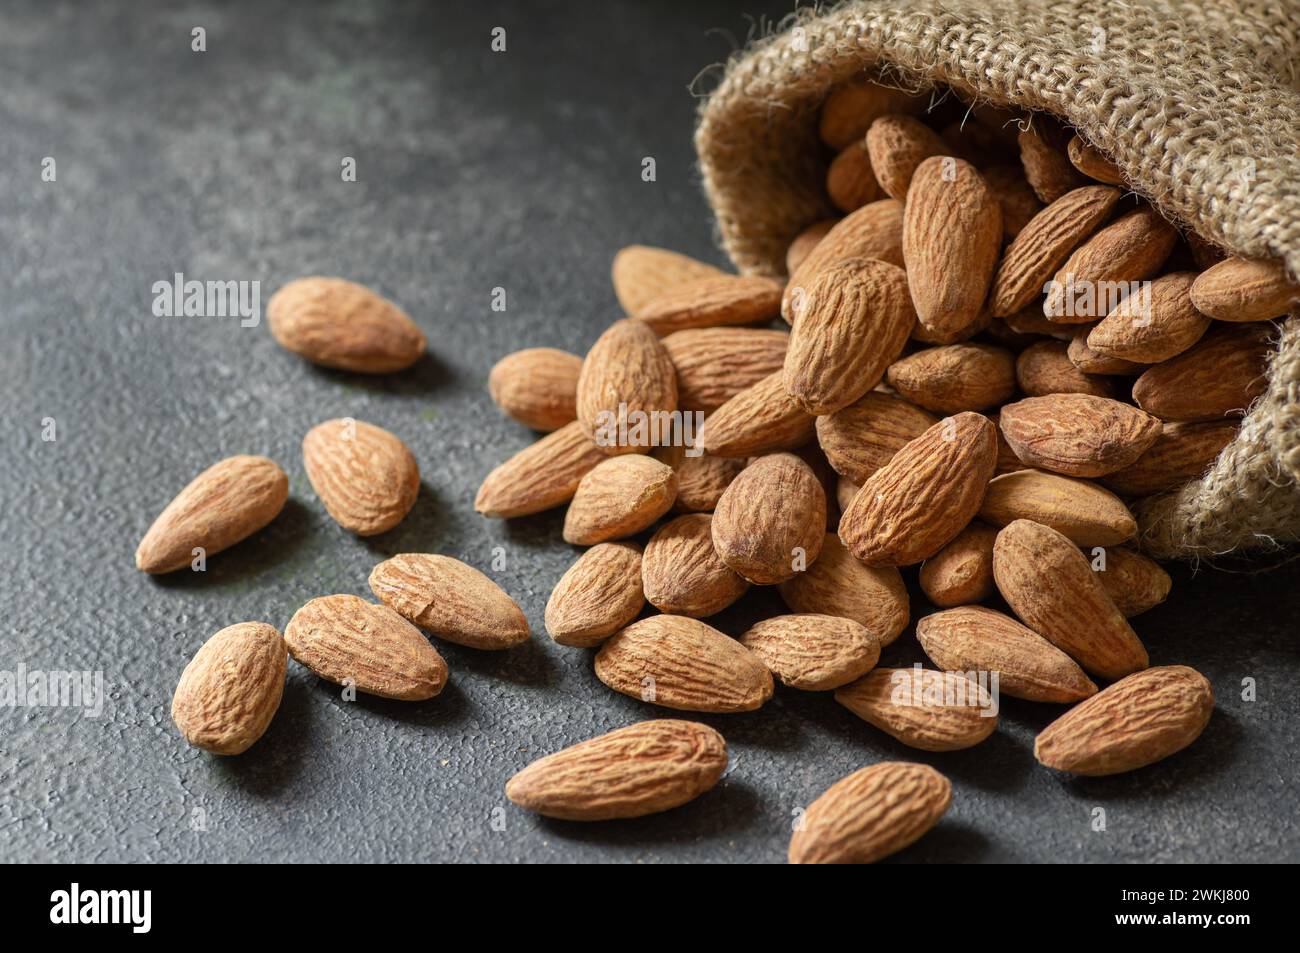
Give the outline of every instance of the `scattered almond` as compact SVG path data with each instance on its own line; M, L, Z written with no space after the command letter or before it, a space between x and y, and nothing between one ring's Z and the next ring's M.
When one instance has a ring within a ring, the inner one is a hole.
M398 306L362 285L339 278L314 276L294 280L281 287L269 300L267 310L268 327L281 346L321 366L363 373L387 373L402 370L414 364L425 352L427 340L419 328Z
M564 574L554 588L545 609L545 627L558 644L585 648L594 647L633 621L646 604L642 584L642 551L640 546L629 542L600 543L587 550Z
M981 410L1003 403L1013 395L1016 386L1015 359L1011 352L996 346L972 343L957 343L918 351L889 365L887 377L889 385L908 401L935 413L948 414Z
M229 626L218 631L203 645L183 671L172 700L171 716L187 742L195 747L221 755L235 755L246 751L266 732L280 704L286 679L287 651L280 633L270 625L258 622L247 622Z
M880 198L880 186L873 171L872 162L865 143L860 140L849 144L832 160L826 176L826 191L832 202L841 211L850 212Z
M744 467L744 461L701 454L693 457L685 457L676 470L678 491L674 509L685 512L712 512L723 493Z
M563 536L566 541L578 545L587 545L630 536L648 527L671 508L676 498L677 486L676 476L672 468L648 456L627 455L608 459L596 466L582 478L566 513Z
M813 223L798 234L788 247L786 255L786 274L792 276L816 246L837 223L838 219L826 219Z
M1072 476L1094 477L1117 471L1133 463L1153 444L1160 434L1160 422L1153 416L1120 401L1083 394L1055 394L1030 398L1002 407L1000 417L1001 429L1018 458L1027 464Z
M712 522L712 537L717 554L727 566L749 581L764 585L779 583L793 576L815 562L821 550L826 522L826 500L823 487L807 464L794 454L779 453L761 457L745 468L729 486L718 503Z
M1288 280L1282 262L1275 260L1249 260L1238 258L1228 258L1206 269L1197 276L1190 292L1192 301L1197 309L1213 318L1233 322L1248 322L1272 319L1284 315L1300 302L1300 286Z
M1026 469L996 477L990 482L979 514L980 518L1000 528L1018 519L1026 519L1050 527L1082 547L1111 546L1133 538L1137 532L1137 521L1121 500L1108 490L1090 482L1032 469Z
M798 614L773 617L756 623L740 637L740 642L757 655L777 679L789 687L809 691L833 690L862 676L876 664L880 653L879 642L864 626L847 618L821 614Z
M1087 343L1090 349L1101 354L1134 362L1155 363L1169 359L1193 346L1209 328L1211 321L1192 304L1190 292L1195 274L1178 272L1162 276L1122 302L1088 333Z
M474 505L478 512L488 517L509 518L533 514L564 504L571 500L582 478L597 465L608 458L584 431L580 422L574 421L537 441L498 466L486 477L477 494Z
M993 545L997 535L995 528L973 521L933 556L925 560L920 569L919 580L922 590L933 604L941 608L981 602L989 597L994 591L992 564Z
M1068 357L1068 346L1064 341L1050 340L1037 342L1024 349L1016 359L1015 378L1021 390L1027 395L1033 397L1059 393L1081 393L1099 397L1113 397L1117 394L1114 382L1108 377L1083 373Z
M728 401L707 419L697 441L708 454L720 457L744 457L776 451L796 449L811 440L815 431L815 417L806 412L786 390L783 371L779 371L751 386Z
M307 433L302 444L304 465L311 484L330 516L342 527L360 536L373 536L391 529L403 520L415 504L420 486L419 469L413 454L402 440L387 430L352 418L340 418L321 423Z
M916 119L906 115L886 115L875 120L865 135L865 145L880 188L891 198L905 200L913 176L918 166L927 158L949 154L949 149L943 139L928 126Z
M672 412L677 406L676 371L655 332L644 322L626 319L614 323L601 335L585 357L578 384L577 397L578 421L584 431L606 454L642 453L652 445L648 424L655 412Z
M498 407L511 418L533 429L551 432L576 419L576 400L577 384L583 361L580 357L556 348L540 347L516 351L501 359L491 370L488 382L489 393Z
M1167 421L1209 421L1242 414L1267 387L1266 366L1272 338L1272 325L1250 324L1238 326L1222 326L1210 331L1199 343L1176 357L1145 370L1133 386L1133 400L1145 411Z
M1069 257L1053 278L1044 307L1044 313L1053 320L1065 324L1088 323L1103 317L1111 308L1105 301L1106 290L1116 286L1129 284L1152 277L1166 261L1177 240L1178 232L1152 208L1144 207L1122 217L1093 235Z
M1020 131L1018 137L1021 161L1026 177L1041 201L1049 205L1071 191L1087 184L1087 180L1071 163L1066 152L1066 141L1069 137L1062 134L1058 126L1042 117L1035 117L1033 126Z
M644 323L661 336L684 330L730 325L754 324L776 317L779 311L783 288L782 284L767 278L755 276L716 275L681 284L657 295L635 312L635 319Z
M1235 421L1199 423L1164 423L1156 441L1133 463L1102 478L1103 483L1113 491L1125 496L1138 497L1164 492L1201 477L1221 452L1236 436L1238 427Z
M996 729L997 707L984 687L961 674L916 668L877 668L862 678L835 691L835 700L861 718L910 747L930 751L953 751L971 747L983 741Z
M742 328L700 328L674 332L661 340L676 370L679 410L712 412L743 391L783 368L790 335L783 331Z
M735 602L749 589L749 583L725 564L716 552L712 537L712 517L708 512L679 516L659 528L647 543L641 569L645 599L664 613L702 618L715 614Z
M675 287L693 281L725 274L720 269L676 252L650 246L632 245L620 250L613 260L611 278L616 295L625 314L634 315L653 298Z
M794 300L797 290L809 287L818 273L847 259L872 258L903 267L902 237L904 204L895 199L884 199L866 205L845 217L833 226L791 274L782 298L781 313L786 322L794 323Z
M816 429L818 442L835 471L860 483L889 462L897 451L938 422L938 418L931 413L893 395L871 390L853 403L830 414L816 417Z
M1105 590L1120 611L1127 617L1138 615L1164 602L1172 588L1172 579L1156 562L1129 547L1117 547L1106 550L1104 569L1094 564L1094 569Z

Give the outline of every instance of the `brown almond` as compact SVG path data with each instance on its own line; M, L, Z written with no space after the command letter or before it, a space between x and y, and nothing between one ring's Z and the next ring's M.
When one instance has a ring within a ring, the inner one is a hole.
M576 402L577 384L583 361L581 357L556 348L538 347L513 352L496 363L489 374L488 388L492 399L505 414L528 427L545 432L553 431L576 419Z
M661 336L688 329L757 323L777 317L784 286L774 280L758 276L717 275L681 284L654 297L635 313L635 319L647 325Z
M938 421L934 415L898 397L878 391L870 391L853 403L837 411L817 418L816 425L818 442L834 470L859 484L890 461L895 453Z
M634 535L652 524L672 507L677 491L676 475L671 467L650 457L633 454L607 459L588 472L579 483L565 517L563 535L567 542L577 545L588 545Z
M893 567L869 567L856 560L833 533L827 533L817 560L806 569L780 584L779 592L786 605L796 613L818 613L846 618L861 624L882 647L891 644L907 625L909 618L909 597L899 571Z
M370 536L385 532L400 523L414 506L420 487L419 469L413 454L402 440L387 430L352 418L328 420L311 429L303 439L302 452L308 478L329 515L342 527L360 536Z
M653 329L643 322L626 319L614 323L597 339L584 360L577 391L577 415L584 432L607 454L643 453L653 445L650 424L656 413L675 411L677 405L676 370Z
M678 489L674 509L681 512L712 512L726 489L744 467L744 461L701 454L697 456L686 456L676 470Z
M1067 655L1038 634L1006 615L980 606L963 606L927 616L917 622L917 637L929 658L942 670L960 672L998 672L998 689L1009 696L1034 701L1069 704L1095 694L1098 688Z
M998 528L1020 519L1026 519L1051 527L1081 547L1111 546L1133 538L1137 531L1137 523L1131 512L1117 496L1094 483L1037 470L1027 469L996 477L989 483L979 517Z
M1068 343L1075 335L1075 329L1052 322L1043 313L1041 305L1041 294L1030 305L1003 318L999 319L1008 331L1022 338L1011 346L1023 348L1028 346L1041 337L1050 337ZM996 322L992 327L998 327Z
M1124 300L1088 333L1087 343L1091 350L1108 356L1141 363L1155 363L1169 359L1193 346L1209 328L1211 321L1192 304L1190 292L1195 275L1188 271L1161 276Z
M745 457L775 451L797 449L814 438L816 418L804 410L786 390L783 371L778 371L739 393L707 418L697 441L708 454L719 457Z
M999 165L981 168L981 174L989 188L997 199L1002 211L1003 235L1004 241L1013 241L1043 208L1019 165Z
M1106 550L1104 563L1094 557L1092 565L1105 590L1120 611L1127 617L1138 615L1164 602L1172 587L1172 579L1155 561L1128 547L1115 547Z
M422 633L393 609L364 601L357 596L342 594L312 599L294 614L283 636L292 657L320 677L340 685L351 685L361 692L392 699L417 701L435 697L442 689L449 675L445 661Z
M1089 178L1108 185L1120 186L1125 184L1124 177L1116 165L1095 147L1087 143L1076 134L1072 137L1067 146L1067 155L1072 165L1080 172Z
M162 510L136 548L135 561L138 570L152 574L166 573L186 567L199 555L206 557L231 547L269 524L282 510L288 498L288 477L278 465L265 457L241 455L222 460L200 473Z
M798 268L806 259L820 241L825 237L838 221L838 219L826 219L815 222L804 229L796 236L787 249L785 262L787 275L793 275Z
M981 602L993 594L992 550L998 532L995 528L973 521L933 556L925 560L920 569L919 580L922 590L933 604L941 608Z
M1154 443L1160 433L1160 422L1154 417L1120 401L1083 394L1055 394L1029 398L1004 406L1000 414L1000 426L1017 457L1028 465L1079 477L1096 477L1117 471L1131 464Z
M1026 465L1015 455L1001 430L999 411L991 411L986 414L995 424L997 441L997 460L995 471L996 475L1027 469Z
M887 465L868 478L840 520L839 535L852 554L867 565L903 566L918 563L934 555L969 523L977 512L996 462L997 445L994 424L986 418L970 412L943 420L901 449Z
M939 414L949 414L981 410L1001 404L1013 395L1016 385L1014 356L1006 349L986 344L959 343L924 349L899 360L888 367L887 382L901 396L914 404Z
M859 258L876 259L903 267L902 238L904 203L893 199L884 199L866 205L843 218L833 226L791 274L782 298L781 315L788 323L794 323L794 301L797 291L808 287L820 272L845 260Z
M1288 279L1281 260L1250 260L1238 258L1228 258L1207 269L1197 276L1190 292L1192 301L1197 309L1210 317L1229 322L1248 322L1272 319L1284 315L1300 302L1300 286Z
M475 509L486 517L509 518L533 514L564 504L571 500L582 477L608 458L584 431L580 422L574 421L537 441L495 468L485 479L476 496Z
M1144 371L1133 386L1133 400L1145 411L1167 421L1206 421L1241 415L1267 387L1266 366L1272 343L1272 326L1264 323L1236 326L1221 326L1208 332L1200 342L1181 354Z
M667 708L706 712L736 712L756 710L773 695L772 676L758 658L738 642L695 618L661 614L636 622L614 635L602 645L594 660L597 677L615 691Z
M702 618L715 614L735 602L749 589L749 583L725 564L716 552L712 538L712 516L706 512L676 517L656 531L647 544L642 565L642 580L646 600L664 613Z
M1164 423L1158 440L1133 463L1102 478L1103 483L1116 493L1131 497L1146 496L1170 490L1201 477L1222 451L1237 435L1239 427L1236 421L1194 423Z
M1036 342L1025 349L1016 358L1015 377L1021 391L1032 397L1061 393L1081 393L1099 397L1114 397L1116 393L1115 383L1109 378L1098 375L1090 375L1082 371L1069 359L1067 342L1050 340Z
M1070 163L1066 150L1066 136L1062 134L1058 126L1037 115L1033 126L1019 132L1018 137L1021 161L1026 177L1041 201L1049 205L1067 193L1086 184L1088 180Z
M479 649L498 650L508 648L528 640L530 633L528 622L516 602L495 582L479 570L448 556L419 553L409 553L394 556L376 565L369 576L370 588L379 600L416 625L446 640Z
M910 747L930 751L953 751L971 747L985 740L995 729L998 721L996 703L979 683L960 674L923 669L918 665L909 669L877 668L862 678L836 691L835 700L859 717Z
M625 313L632 316L652 299L677 286L701 279L725 274L720 269L676 252L644 245L631 245L619 250L613 261L611 275L616 296Z
M713 787L725 771L728 761L725 741L717 731L701 723L664 719L636 723L569 747L535 761L512 777L504 789L509 800L531 812L565 820L594 821L638 817L665 811L691 801Z
M404 369L415 363L426 351L426 338L419 328L397 305L362 285L339 278L312 276L292 281L278 289L268 302L267 317L270 330L280 345L318 365L360 373L389 373Z
M928 97L885 86L868 79L858 79L836 88L827 98L822 108L818 129L823 142L834 149L839 150L862 138L877 117L892 113L917 114L925 111L929 101Z
M913 176L918 166L927 158L949 154L949 150L944 140L928 126L916 119L905 115L886 115L875 120L865 135L865 145L880 188L891 198L905 200Z
M1147 651L1115 605L1075 544L1052 528L1024 519L1012 522L1000 531L994 550L994 574L1000 593L1022 621L1078 662L1088 672L1109 679L1119 678L1148 666Z
M787 332L775 330L740 328L701 328L674 332L661 340L676 370L679 410L712 412L743 391L783 368L789 337Z
M1073 364L1086 374L1099 375L1134 376L1142 373L1147 369L1146 365L1109 356L1093 350L1086 342L1092 328L1085 326L1072 337L1066 353Z
M1170 255L1178 236L1177 231L1152 208L1144 207L1122 217L1099 231L1073 252L1052 279L1043 311L1051 320L1064 324L1090 323L1104 317L1114 307L1110 299L1117 291L1122 295L1131 284L1154 276Z
M835 498L841 513L848 507L860 489L859 484L844 476L840 476L836 482L835 491Z
M642 584L642 551L639 545L628 542L609 542L591 547L565 572L551 593L545 609L545 627L558 644L586 648L594 647L633 621L646 604Z
M826 191L833 204L842 212L851 212L881 197L881 189L873 171L872 162L865 142L860 140L851 143L838 153L831 163L826 176Z
M906 848L936 825L951 802L951 783L930 766L901 762L883 762L863 768L837 782L809 806L790 841L788 857L791 864L870 864Z
M726 565L749 581L764 585L780 583L815 563L822 546L826 522L826 497L822 486L808 464L794 454L778 453L761 457L745 468L729 486L718 503L712 522L713 543L719 556Z
M280 704L286 679L287 650L280 633L270 625L258 622L245 622L223 628L208 639L183 671L172 700L171 716L186 741L193 746L219 755L233 755L243 753L266 732Z
M777 616L758 622L740 637L740 642L754 653L785 686L806 691L829 691L840 687L866 674L879 660L880 646L877 640L863 625L846 618L822 614L797 614Z
M1189 746L1201 735L1214 710L1212 686L1204 676L1187 666L1163 666L1130 675L1075 707L1049 725L1035 739L1035 758L1047 767L1086 776L1105 776L1127 772L1155 763Z

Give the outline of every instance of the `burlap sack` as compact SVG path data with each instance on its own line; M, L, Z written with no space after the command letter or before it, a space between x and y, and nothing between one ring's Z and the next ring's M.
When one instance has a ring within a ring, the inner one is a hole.
M1293 0L1175 2L1171 0L1070 0L1051 4L989 0L855 0L822 13L793 16L777 34L758 40L728 62L720 84L701 105L696 141L706 193L716 214L721 244L742 272L781 275L786 246L803 227L832 213L823 188L826 163L816 132L818 110L828 90L849 78L883 69L889 84L909 89L953 85L989 102L1050 111L1081 130L1117 162L1136 190L1176 223L1243 257L1282 257L1294 279L1300 274L1300 8ZM1300 538L1300 315L1283 322L1267 393L1249 411L1240 434L1201 481L1139 505L1143 547L1156 556L1194 559L1269 547Z

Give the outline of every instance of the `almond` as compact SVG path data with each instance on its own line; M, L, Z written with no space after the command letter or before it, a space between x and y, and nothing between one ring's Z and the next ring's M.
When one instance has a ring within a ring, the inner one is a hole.
M653 445L647 428L656 413L675 411L677 405L676 372L656 333L646 324L637 320L625 319L614 323L600 336L585 357L577 388L577 415L584 432L607 454L621 454L643 452Z
M1080 242L1089 237L1108 216L1120 198L1120 190L1102 186L1085 186L1066 193L1039 212L1026 225L1007 249L997 270L991 293L991 309L995 315L1005 317L1014 314L1039 298L1044 288Z
M859 484L889 462L897 451L939 421L933 414L895 396L877 391L870 391L853 403L830 414L817 417L816 424L818 442L834 470Z
M1051 340L1037 342L1024 349L1016 359L1015 378L1021 390L1027 395L1033 397L1059 393L1081 393L1099 397L1115 397L1116 389L1112 380L1106 377L1088 374L1078 369L1068 356L1068 345L1062 341Z
M1036 295L1034 300L1030 305L1002 318L1001 321L1007 330L1022 338L1011 346L1025 347L1035 342L1034 339L1040 337L1051 337L1067 343L1074 338L1076 332L1073 328L1055 323L1044 316L1041 304L1041 295ZM997 327L996 322L992 327Z
M540 347L520 350L506 356L496 363L489 374L488 388L492 399L509 417L533 429L551 432L576 419L576 400L577 384L583 361L580 357L556 348Z
M416 625L446 640L475 648L494 650L508 648L528 640L530 633L528 622L518 605L498 584L478 570L456 559L441 555L413 553L396 555L378 564L369 575L370 588L379 600Z
M874 120L866 135L865 145L880 188L891 198L905 200L913 176L918 166L927 158L948 154L949 150L943 139L929 127L918 120L906 115L887 115Z
M1146 370L1146 365L1108 356L1094 350L1088 346L1087 341L1091 329L1086 326L1071 338L1067 352L1068 357L1074 365L1086 374L1128 376L1140 374Z
M1206 269L1196 278L1190 293L1195 307L1210 317L1233 322L1251 322L1279 317L1291 310L1300 300L1300 286L1288 280L1281 260L1249 260L1238 258L1228 258Z
M998 689L1007 695L1032 701L1070 704L1095 694L1098 688L1067 655L1038 634L1006 615L980 606L964 606L927 616L917 622L917 637L928 656L942 669L949 671L987 671L999 673Z
M593 821L637 817L665 811L689 802L712 788L725 772L728 759L724 738L714 729L695 722L665 719L646 721L624 727L541 758L513 776L505 788L508 799L527 810L550 817L576 821Z
M1215 707L1212 689L1206 677L1186 666L1161 666L1128 676L1067 712L1041 732L1035 742L1035 758L1047 767L1087 776L1104 776L1127 772L1155 763L1189 746L1201 735Z
M223 628L207 640L183 671L172 700L171 715L182 735L190 745L216 754L233 755L244 752L264 735L280 704L286 679L287 651L280 633L270 625L258 622L245 622Z
M1169 359L1193 346L1209 328L1211 321L1192 304L1190 292L1195 275L1189 272L1165 274L1123 301L1088 333L1087 343L1090 349L1101 354L1135 362L1154 363Z
M303 460L309 480L328 513L340 526L360 536L373 536L391 529L403 520L414 505L420 488L420 477L417 463L409 448L397 436L379 427L348 417L322 422L307 433L302 444Z
M815 417L807 413L786 390L783 371L778 371L738 394L708 417L696 442L709 454L721 457L745 457L775 451L797 449L812 440L815 430Z
M826 522L826 499L824 489L809 466L797 456L786 452L761 457L745 468L725 491L716 508L712 522L712 537L717 554L726 565L749 581L764 585L782 582L815 562L821 549Z
M867 479L840 521L839 536L855 557L868 565L912 565L934 555L969 523L979 508L996 462L997 445L994 425L986 418L970 412L943 420L901 449L887 465Z
M726 566L717 553L712 540L712 515L705 513L679 516L658 529L647 544L642 565L642 581L646 599L663 613L701 618L715 614L735 602L748 590L750 583Z
M784 386L802 408L812 415L828 414L852 403L879 383L891 361L901 353L917 319L908 294L907 276L900 267L873 259L847 259L818 273L805 289L797 306L796 321L784 362Z
M828 170L826 180L826 191L832 202L841 211L850 212L880 198L880 187L873 172L872 161L865 143L860 140L849 144L835 156Z
M935 413L948 414L980 410L1003 403L1013 395L1016 384L1014 355L1002 348L983 344L959 343L921 350L891 364L887 375L888 383L906 400Z
M265 457L241 455L224 459L200 473L164 508L139 543L135 556L136 568L150 574L166 573L189 566L196 557L195 549L202 549L205 557L229 548L266 526L280 513L288 498L288 478L279 466Z
M566 515L562 537L574 545L587 545L630 536L648 527L672 507L677 491L676 476L672 468L648 456L632 455L607 459L582 477Z
M321 677L336 684L350 685L365 693L398 700L424 700L438 695L449 676L446 663L422 633L389 606L371 604L353 595L333 595L312 599L294 614L283 637L293 658Z
M1126 547L1117 547L1106 550L1104 565L1099 567L1095 559L1093 566L1103 587L1118 609L1127 617L1138 615L1164 602L1172 587L1172 579L1156 562L1136 551Z
M1137 523L1132 514L1118 497L1094 483L1030 469L997 476L990 482L979 514L980 518L998 527L1005 526L1018 519L1026 519L1050 527L1082 547L1111 546L1133 538L1137 532Z
M1094 477L1117 471L1131 464L1154 443L1160 433L1160 422L1154 417L1120 401L1083 394L1055 394L1030 398L1003 406L1000 415L1000 427L1017 456L1024 463L1072 476Z
M756 710L773 695L772 676L756 656L736 641L699 620L673 615L658 615L636 622L614 635L602 645L595 659L595 671L599 679L615 691L667 708L706 712L735 712Z
M798 614L778 616L758 622L740 637L740 642L754 653L785 686L808 691L829 691L853 681L868 672L878 661L881 647L875 637L862 625L850 619L824 614Z
M783 368L789 337L785 331L742 328L701 328L674 332L661 340L676 370L679 410L712 412L743 391Z
M620 250L613 260L611 277L616 295L626 315L635 314L653 298L677 286L700 279L725 274L720 269L676 252L644 245L631 245Z
M832 148L838 150L863 137L877 117L892 113L917 114L925 111L929 101L928 97L885 86L868 79L858 79L837 88L827 97L822 109L818 128L822 141Z
M717 457L702 454L694 457L685 457L676 470L678 491L674 509L685 512L712 512L723 493L744 467L744 461Z
M923 669L918 665L909 669L877 668L862 678L836 691L835 700L859 717L910 747L930 751L952 751L971 747L985 740L997 727L997 711L993 700L982 686L961 674Z
M1242 414L1267 387L1266 367L1268 355L1272 347L1272 325L1251 324L1240 326L1222 326L1211 331L1198 343L1184 353L1144 371L1133 386L1133 400L1145 411L1167 421L1208 421Z
M1027 468L1015 454L1006 440L1000 425L1000 411L990 411L985 415L995 423L998 448L997 449L997 462L995 470L996 475L1023 470Z
M840 476L836 482L835 491L835 498L841 513L848 508L860 488L859 484L844 476ZM838 517L836 522L838 526Z
M1087 179L1072 166L1065 150L1066 138L1057 125L1037 115L1034 121L1034 126L1020 131L1018 137L1021 161L1026 177L1040 199L1049 205L1067 193L1086 184Z
M1002 211L1003 235L1004 241L1012 241L1044 207L1025 177L1021 166L999 165L981 168L981 174L989 188L997 199Z
M1093 572L1083 554L1064 535L1046 526L1023 519L1011 523L999 533L994 550L994 573L999 592L1023 622L1078 662L1087 672L1109 679L1119 678L1148 666L1147 652Z
M793 323L796 291L810 286L818 273L845 260L859 258L879 259L899 267L903 267L902 236L904 204L898 200L884 199L864 206L837 222L791 274L783 295L781 313L787 322Z
M657 295L635 312L636 320L645 323L659 335L667 335L681 330L757 323L778 316L783 286L772 279L756 276L717 275L681 284Z
M642 584L642 551L640 546L627 542L610 542L591 547L566 571L554 588L545 609L545 627L558 644L585 648L594 647L633 621L646 604Z
M816 246L837 223L838 219L825 219L813 223L798 234L788 247L786 255L786 274L792 276Z
M951 802L951 784L943 775L926 765L901 762L885 762L863 768L836 783L809 806L790 842L788 857L791 864L873 863L910 845L937 824Z
M922 590L933 604L940 607L960 606L983 601L993 593L992 551L997 532L995 528L973 521L933 556L925 560L920 569L919 579Z
M907 197L903 230L903 252L909 286L919 322L939 344L962 339L966 330L979 323L1001 247L1002 229L1000 205L975 168L963 160L936 155L923 161L915 171Z
M909 617L909 597L899 571L893 567L870 567L856 561L835 534L827 533L817 560L806 569L780 584L779 592L786 605L796 613L818 613L846 618L861 624L882 647L891 644L907 625Z
M1170 490L1202 476L1224 448L1235 438L1239 428L1235 421L1195 423L1164 423L1158 440L1133 463L1102 478L1105 485L1115 492L1130 497L1146 496Z
M1103 317L1112 307L1106 302L1115 291L1155 275L1168 257L1178 237L1177 231L1152 208L1144 207L1118 219L1092 236L1071 255L1054 276L1044 304L1044 313L1052 320L1065 324L1088 323Z
M474 505L478 512L489 517L508 518L534 514L566 503L571 500L582 477L607 458L584 431L580 423L574 421L537 441L498 466L486 477L477 494Z
M1115 164L1104 156L1097 148L1087 143L1076 134L1072 137L1067 146L1067 154L1070 161L1079 172L1090 178L1108 185L1124 185L1125 181L1123 175Z
M281 287L269 300L267 308L268 327L281 346L321 366L363 373L387 373L402 370L414 364L425 352L427 340L419 328L398 306L362 285L339 278L314 276L294 280Z

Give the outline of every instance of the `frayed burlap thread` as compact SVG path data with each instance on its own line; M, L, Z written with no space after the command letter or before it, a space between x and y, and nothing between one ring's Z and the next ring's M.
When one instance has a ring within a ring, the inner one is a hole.
M826 161L816 130L819 107L831 88L859 75L875 75L900 88L956 87L983 101L1051 112L1078 128L1116 162L1138 193L1178 224L1243 257L1283 259L1292 278L1300 278L1300 9L1295 0L1220 3L1116 0L1039 3L1004 0L854 0L823 12L791 16L779 33L759 39L728 62L719 85L701 105L696 140L705 192L715 212L721 246L744 273L781 275L785 249L802 228L833 213L823 190ZM1300 538L1300 316L1282 326L1267 392L1248 413L1240 433L1202 480L1139 506L1143 547L1154 555L1194 559L1274 547Z

